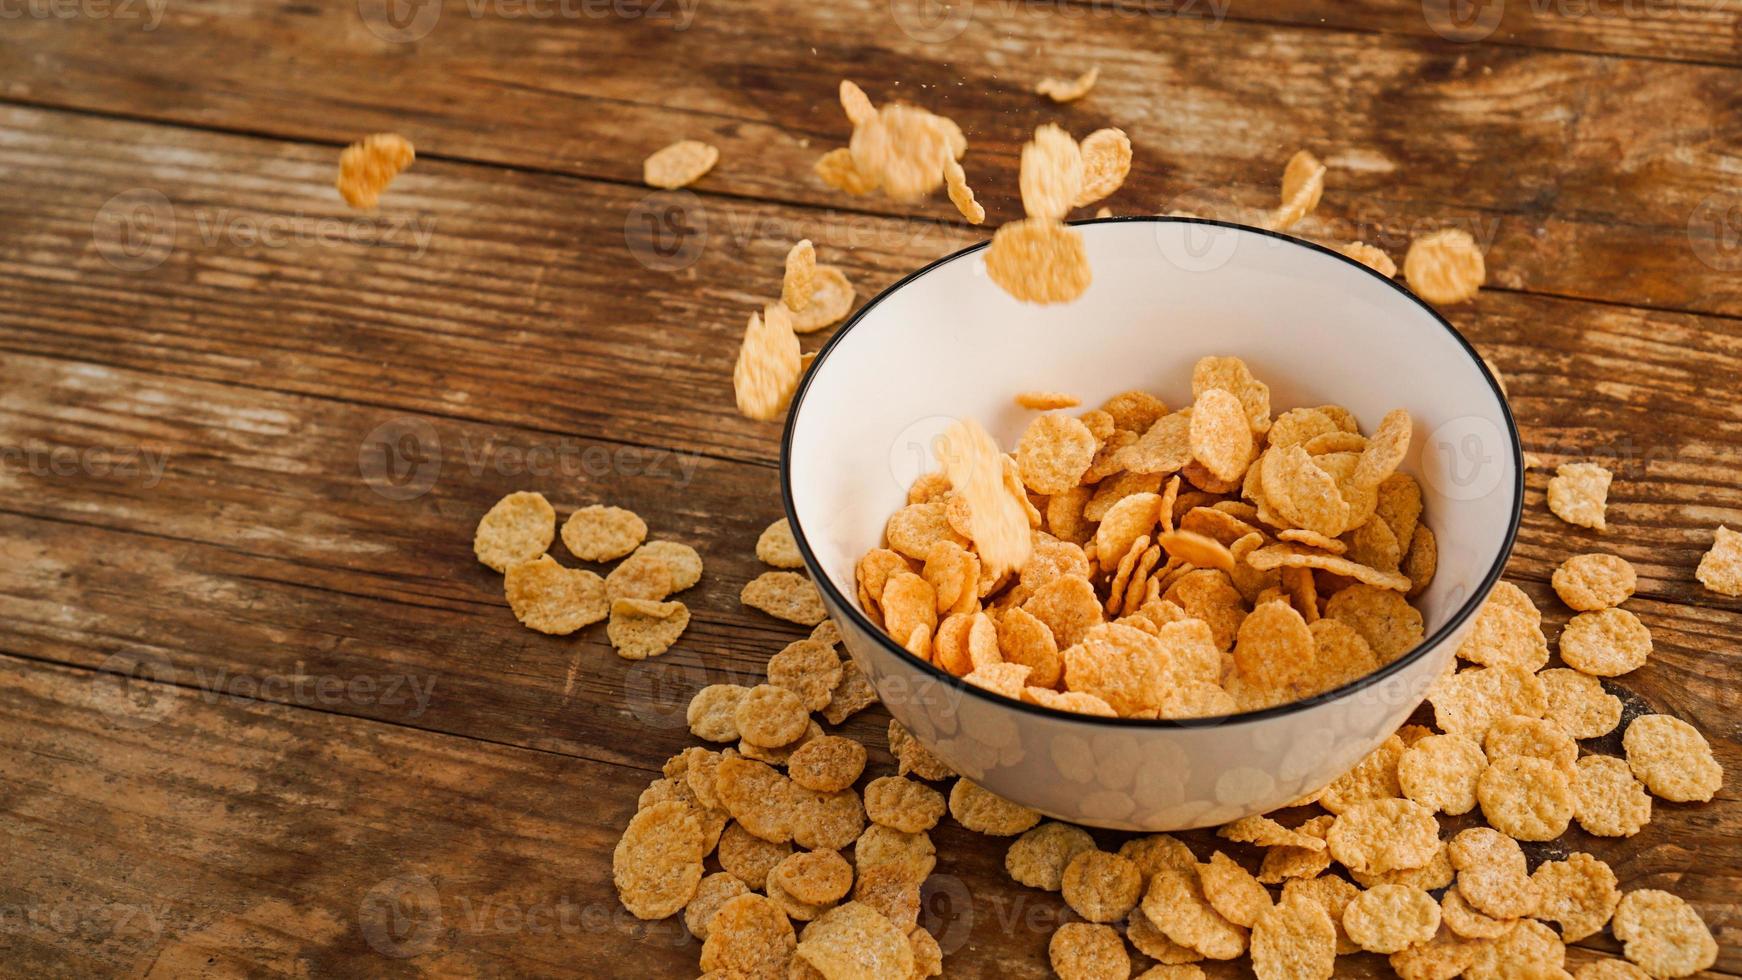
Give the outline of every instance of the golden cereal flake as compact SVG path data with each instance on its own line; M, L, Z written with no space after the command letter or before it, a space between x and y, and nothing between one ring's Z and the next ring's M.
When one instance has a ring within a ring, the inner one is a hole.
M1706 589L1719 594L1730 596L1742 596L1742 534L1725 526L1719 526L1714 533L1713 545L1702 558L1696 571L1696 578Z
M785 259L781 301L790 311L797 312L807 309L814 287L814 277L817 266L815 248L810 240L804 238L791 247Z
M1137 905L1142 896L1144 879L1134 862L1117 854L1090 848L1076 853L1066 866L1060 879L1062 896L1067 905L1082 918L1090 922L1109 923L1124 919Z
M676 189L689 185L702 177L715 166L719 158L719 149L709 144L694 140L680 140L657 151L645 159L643 168L644 184L663 189Z
M828 617L816 586L801 573L786 571L765 572L744 586L740 598L743 603L777 618L805 626L816 626Z
M944 161L946 190L951 201L956 207L959 213L972 224L979 225L985 220L985 209L977 200L966 180L965 172L959 163L954 158L948 158Z
M848 315L856 298L856 290L842 270L834 265L818 265L815 270L810 301L804 310L792 314L792 328L795 333L804 334L812 333L837 323Z
M767 748L776 748L788 745L803 735L810 720L805 702L796 694L788 689L770 684L762 684L752 688L740 698L734 712L734 721L742 739L752 745Z
M954 154L952 124L926 110L904 104L886 104L864 123L856 124L849 143L849 149L856 172L874 179L892 199L901 202L916 201L936 190L943 181L943 161Z
M1410 578L1412 584L1406 596L1413 599L1421 595L1432 584L1438 565L1438 543L1436 535L1425 524L1419 526L1404 557L1401 571Z
M1430 941L1439 929L1442 914L1439 905L1425 890L1401 885L1380 884L1354 897L1345 908L1341 923L1352 941L1366 951L1387 954L1398 952L1410 946Z
M1499 919L1514 919L1533 914L1542 901L1539 890L1528 876L1526 860L1516 840L1493 828L1475 827L1460 832L1447 845L1448 858L1457 872L1457 889L1472 907L1486 915Z
M1397 773L1399 786L1406 797L1434 811L1454 815L1466 814L1477 805L1476 784L1488 761L1480 744L1463 734L1441 734L1427 736L1406 749L1398 760Z
M1484 735L1483 747L1488 759L1493 760L1513 756L1531 757L1547 761L1570 774L1578 756L1578 747L1575 741L1555 723L1546 719L1514 715L1498 718Z
M947 495L940 498L907 505L893 513L885 525L885 533L891 549L903 556L920 562L929 558L933 547L940 541L948 541L965 547L970 542L953 528L949 519ZM904 565L885 560L880 556L870 571L887 576L898 570L906 570ZM954 448L955 444L948 442L951 459L967 456ZM875 584L877 575L862 575L862 584ZM863 577L870 577L870 582L863 581Z
M1012 879L1024 885L1049 891L1060 891L1065 869L1077 855L1095 849L1095 842L1087 832L1078 827L1054 821L1047 821L1025 832L1011 845L1006 854L1005 867Z
M1028 686L1022 693L1022 701L1061 711L1105 717L1117 717L1118 713L1104 700L1089 693L1072 691L1061 692L1047 688Z
M1650 795L1625 761L1611 756L1588 755L1578 759L1574 785L1574 817L1586 832L1602 837L1628 837L1636 833L1650 821L1652 804Z
M1019 187L1024 209L1029 218L1057 221L1067 214L1082 188L1084 175L1084 160L1080 147L1061 127L1048 123L1037 128L1031 141L1024 146L1020 159Z
M785 976L797 942L790 921L775 903L762 895L748 894L733 898L724 903L709 922L709 934L701 947L700 966L704 973L715 972L721 976L766 977L772 978Z
M917 926L921 882L898 865L883 865L862 869L854 888L853 899L887 918L905 934Z
M398 174L410 166L415 158L415 150L411 142L402 136L392 133L376 133L350 145L341 153L339 171L335 186L346 203L353 208L367 210L375 208L381 193Z
M613 853L613 877L621 903L637 918L647 920L664 918L682 909L695 895L703 874L704 839L700 825L691 807L675 801L656 803L639 811L630 822Z
M1723 784L1723 771L1705 737L1688 723L1668 715L1654 714L1634 718L1622 738L1628 764L1637 778L1657 797L1674 802L1707 802Z
M1327 834L1326 843L1333 857L1352 871L1377 874L1423 867L1431 861L1440 847L1439 828L1432 811L1413 801L1402 799L1373 799L1358 803L1341 813Z
M1007 484L1004 457L989 434L978 422L970 419L955 421L932 448L959 498L967 505L974 546L985 576L994 580L1027 564L1034 545L1023 498Z
M1038 82L1035 89L1037 94L1045 96L1058 103L1064 103L1074 101L1083 97L1092 89L1099 76L1099 66L1093 66L1073 79L1063 79L1047 77Z
M1464 671L1446 676L1429 691L1428 698L1434 708L1435 723L1441 730L1481 738L1496 719L1510 715L1541 717L1547 709L1547 696L1543 681L1527 669L1516 664L1503 663L1497 666Z
M1544 759L1522 756L1506 756L1493 759L1477 781L1477 796L1484 817L1490 825L1517 840L1534 841L1552 840L1564 833L1572 817L1574 800L1571 776L1566 770Z
M618 655L629 660L642 660L666 652L684 631L690 620L690 613L683 603L675 601L663 602L635 599L619 599L611 602L607 636Z
M1190 432L1191 413L1182 410L1159 418L1144 430L1138 440L1120 451L1118 458L1119 463L1132 472L1146 474L1167 474L1180 470L1193 460Z
M998 796L963 777L953 785L949 798L949 810L952 816L967 829L992 836L1015 836L1029 829L1040 821L1040 813Z
M1625 957L1654 977L1685 977L1711 967L1716 961L1718 946L1698 912L1680 898L1670 893L1654 889L1640 889L1624 894L1615 910L1611 927L1617 939L1623 941Z
M1332 814L1339 814L1359 803L1369 800L1399 798L1402 794L1397 768L1406 748L1400 736L1393 734L1347 772L1323 788L1319 795L1319 803Z
M1251 959L1253 971L1258 980L1328 980L1333 976L1337 947L1336 927L1323 904L1303 896L1298 895L1265 910L1251 932Z
M1572 972L1573 980L1651 980L1651 975L1626 960L1612 959L1588 960Z
M1078 397L1066 393L1053 391L1026 391L1018 393L1015 397L1016 404L1025 409L1045 411L1074 407L1081 403Z
M536 559L519 563L509 568L504 578L506 598L517 620L532 630L550 635L566 635L605 618L609 610L604 581L591 571L564 568L546 554Z
M1227 840L1264 847L1288 846L1320 851L1325 850L1327 845L1323 836L1315 836L1309 832L1288 829L1270 818L1260 815L1252 815L1217 828L1217 835Z
M1220 851L1216 851L1199 869L1201 885L1207 900L1222 916L1237 925L1252 928L1263 913L1272 907L1271 895L1255 877L1237 862Z
M831 903L813 903L802 901L788 892L782 882L771 873L765 882L765 895L777 905L788 918L796 922L809 922L819 917L830 908Z
M802 373L800 350L790 311L782 304L767 304L761 313L751 313L733 374L736 403L740 413L752 419L766 421L774 420L784 411Z
M1388 279L1396 276L1397 268L1395 263L1383 250L1360 241L1356 241L1339 247L1338 250L1345 256L1377 272Z
M751 688L733 684L715 684L702 688L692 699L687 709L687 720L691 733L697 737L711 742L734 742L740 738L735 719L737 706Z
M1570 619L1560 635L1559 650L1562 660L1569 666L1584 673L1600 677L1620 676L1644 666L1652 651L1652 639L1649 629L1630 611L1618 608L1607 608L1592 612L1579 613Z
M864 174L857 169L850 148L840 147L828 151L813 164L813 171L827 186L854 195L865 195L877 189L878 179L875 174Z
M995 284L1018 301L1041 304L1068 302L1080 296L1090 285L1092 276L1081 234L1056 219L1032 217L1000 226L985 254L986 270Z
M1326 167L1308 151L1300 150L1290 158L1285 168L1281 189L1281 205L1271 217L1268 227L1277 230L1287 230L1315 209L1322 197Z
M831 850L792 853L772 869L771 875L790 896L808 904L825 905L838 901L848 893L853 883L853 868L837 851Z
M1062 647L1068 648L1080 641L1090 628L1101 624L1102 616L1101 605L1092 585L1087 579L1072 576L1059 578L1040 588L1022 607L1046 626Z
M1536 675L1543 685L1547 700L1544 717L1575 739L1597 738L1607 734L1618 725L1623 710L1620 699L1606 692L1601 681L1594 677L1569 668L1554 668L1541 671Z
M1131 968L1130 958L1120 934L1110 926L1079 922L1068 922L1058 927L1048 944L1049 961L1055 974L1062 980L1104 980L1129 977Z
M1235 394L1219 388L1208 388L1198 395L1194 403L1188 426L1188 432L1194 458L1205 466L1218 480L1237 481L1242 477L1254 454L1255 442L1245 407Z
M1616 876L1607 864L1587 853L1575 852L1563 860L1545 861L1531 875L1543 899L1535 915L1559 923L1563 942L1572 943L1599 932L1609 921L1621 897Z
M1118 853L1134 862L1147 880L1165 867L1178 871L1196 873L1199 864L1188 847L1180 840L1168 834L1158 833L1130 839L1120 846Z
M1383 661L1391 662L1421 642L1424 636L1422 615L1396 591L1358 583L1338 591L1327 601L1324 614L1327 618L1343 622L1356 630Z
M876 114L876 108L862 88L852 81L843 79L838 86L839 100L850 123L855 126L863 125L872 121Z
M1459 936L1475 939L1492 939L1500 937L1510 929L1516 920L1493 918L1474 908L1456 887L1446 888L1440 903L1442 922Z
M632 511L613 506L591 505L574 512L562 526L561 539L573 556L586 561L602 562L616 560L635 550L647 536L647 524Z
M792 838L793 815L795 790L788 778L764 763L751 759L728 756L721 761L717 772L716 791L722 805L745 831L772 843L784 843Z
M1454 304L1473 299L1486 278L1484 257L1471 235L1460 229L1444 229L1413 240L1410 245L1403 266L1406 279L1411 289L1424 299L1437 304Z
M922 783L899 776L883 776L868 783L864 791L864 804L867 816L871 821L907 833L927 831L941 819L946 809L945 799L941 794Z
M854 842L861 834L866 823L863 805L858 795L850 789L826 794L789 783L792 805L790 817L793 841L802 848L839 850Z
M1600 531L1606 530L1606 502L1613 475L1600 465L1588 462L1561 463L1547 487L1547 499L1550 511L1567 523Z
M1634 594L1637 584L1636 571L1626 560L1612 554L1591 553L1573 556L1562 563L1552 575L1552 585L1556 593L1569 607L1579 611L1596 611L1619 605Z
M795 693L808 711L819 711L827 707L834 689L842 679L843 667L839 656L829 644L807 638L793 642L769 659L766 670L769 683Z
M827 735L806 742L790 755L787 762L788 775L798 785L821 792L834 792L849 788L855 783L864 769L867 757L865 748L861 743L841 736Z
M750 890L759 890L765 887L766 876L793 851L790 843L767 841L750 833L740 824L733 822L724 827L717 849L717 857L725 871L737 878Z
M1026 428L1018 444L1016 458L1023 483L1033 492L1046 494L1057 493L1075 487L1095 453L1095 438L1084 423L1068 415L1050 413L1034 418Z
M1432 891L1451 885L1455 878L1455 871L1451 865L1445 844L1441 842L1427 863L1418 868L1396 869L1380 873L1376 873L1350 870L1350 876L1363 887L1370 888L1383 884L1396 884Z
M1096 131L1084 138L1080 145L1084 173L1082 186L1072 204L1076 207L1086 206L1111 195L1122 185L1128 174L1132 163L1132 147L1129 138L1121 129L1105 128Z
M1230 960L1246 951L1248 931L1228 921L1210 905L1204 894L1196 867L1185 873L1171 868L1161 868L1153 875L1141 903L1143 914L1173 942L1194 950L1211 959Z
M936 938L922 926L915 926L907 935L914 954L915 966L910 976L911 980L922 980L943 974L943 952Z
M1221 389L1233 394L1238 398L1247 416L1252 433L1266 434L1272 426L1269 386L1257 379L1242 359L1231 356L1206 356L1195 362L1192 374L1192 387L1194 399L1211 389Z
M1203 955L1194 950L1175 943L1150 921L1140 907L1134 909L1127 920L1126 939L1140 952L1164 965L1184 967L1204 959ZM1196 975L1200 980L1203 976L1201 970Z
M497 502L480 520L475 533L474 552L480 561L498 572L505 572L511 567L537 558L547 550L555 535L555 511L541 493L522 491L509 494Z
M723 871L707 875L700 881L695 895L684 908L684 918L686 926L697 939L706 941L708 933L708 924L714 915L728 900L749 893L749 889L740 879L728 872Z
M855 662L849 660L844 662L842 679L832 693L830 704L820 712L831 725L838 725L857 712L878 702L878 697L874 688Z
M888 865L897 869L910 880L923 881L936 865L935 847L926 833L908 834L874 823L865 828L855 843L855 864L862 872L881 865Z
M1328 914L1335 928L1337 955L1347 955L1357 952L1361 949L1348 938L1341 924L1341 920L1348 903L1362 890L1343 878L1326 875L1307 878L1291 878L1284 883L1282 901L1306 899L1320 904Z
M803 568L803 561L798 551L796 542L787 519L781 518L768 526L758 538L755 548L757 558L766 564L783 569Z

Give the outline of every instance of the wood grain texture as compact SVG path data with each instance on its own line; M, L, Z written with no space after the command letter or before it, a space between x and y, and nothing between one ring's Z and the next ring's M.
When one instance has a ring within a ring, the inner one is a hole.
M949 218L942 196L912 211L828 191L809 171L822 151L845 143L849 129L832 95L849 72L877 99L909 98L956 118L971 140L965 167L995 222L1015 217L1016 153L1037 123L1057 120L1078 135L1111 124L1130 132L1139 164L1125 188L1108 202L1120 214L1166 211L1207 194L1270 206L1287 156L1307 146L1332 166L1315 231L1380 243L1398 255L1411 237L1444 225L1467 227L1488 250L1496 285L1652 307L1742 315L1736 188L1738 94L1730 68L1461 43L1394 35L1194 18L1087 16L1078 4L1004 3L943 32L881 0L780 5L771 17L740 17L704 6L662 17L530 17L512 0L450 0L416 41L383 41L348 2L332 0L287 12L241 0L223 0L189 13L172 7L144 45L128 20L20 21L0 51L0 70L14 99L341 145L376 129L404 130L425 154L637 183L645 155L676 138L703 138L720 146L723 160L696 190L824 206ZM1061 108L1031 93L1039 76L1069 73L1099 64L1102 78L1090 98ZM163 99L167 64L201 65Z

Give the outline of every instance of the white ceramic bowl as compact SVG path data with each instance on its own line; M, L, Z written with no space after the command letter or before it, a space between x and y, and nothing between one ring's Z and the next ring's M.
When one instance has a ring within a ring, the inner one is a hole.
M1399 285L1325 248L1273 233L1193 219L1120 218L1081 223L1094 283L1075 303L1043 307L1017 303L987 279L979 245L940 260L906 277L866 305L824 348L792 401L782 454L784 500L797 543L851 654L893 715L954 769L1001 795L1060 819L1104 827L1156 831L1208 826L1275 808L1327 783L1376 747L1405 719L1449 662L1480 601L1499 579L1518 527L1523 486L1517 432L1496 382L1472 347L1441 317ZM1271 388L1273 410L1334 402L1351 408L1369 431L1390 408L1408 408L1416 427L1404 469L1417 477L1440 549L1438 575L1419 601L1428 637L1423 644L1369 677L1305 701L1227 717L1186 722L1096 718L1014 702L971 686L903 652L860 612L855 597L855 563L880 537L915 475L935 469L930 443L957 415L978 419L1009 449L1033 414L1012 402L1019 390L1061 390L1081 397L1085 409L1132 387L1155 393L1174 406L1189 403L1191 366L1208 354L1240 355Z

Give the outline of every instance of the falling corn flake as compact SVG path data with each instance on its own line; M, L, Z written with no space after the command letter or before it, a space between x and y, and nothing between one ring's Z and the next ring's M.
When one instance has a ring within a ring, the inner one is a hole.
M877 110L872 118L855 126L849 145L853 166L856 171L873 179L891 199L901 202L918 200L933 191L944 182L944 159L955 154L955 137L960 134L953 124L919 107L900 104L888 104Z
M1286 164L1281 186L1281 205L1271 217L1269 227L1275 230L1286 230L1315 210L1322 196L1326 167L1307 150L1299 150Z
M813 164L813 172L829 187L854 195L865 195L877 189L876 177L862 173L856 168L851 151L845 146L828 151Z
M934 445L934 451L956 493L968 508L970 528L984 575L994 579L1025 564L1032 546L1028 521L1022 505L1005 481L1004 458L987 432L975 421L969 419L954 423Z
M1338 247L1338 251L1345 256L1354 260L1388 278L1394 277L1397 271L1397 265L1383 250L1360 241L1356 241Z
M341 154L336 187L348 205L359 210L371 210L377 205L380 195L397 175L411 165L415 157L415 149L410 141L395 133L379 133L370 135L346 147Z
M1032 140L1023 147L1020 160L1019 187L1025 212L1032 219L1060 220L1067 214L1084 186L1084 159L1079 145L1061 128L1053 124L1044 124L1036 129Z
M784 411L796 387L801 371L799 343L794 333L792 315L783 304L768 304L760 315L752 312L733 374L737 407L746 417L763 421L774 420Z
M1072 202L1073 207L1083 207L1110 196L1122 185L1129 173L1133 158L1131 141L1125 132L1116 128L1104 128L1093 132L1080 143L1083 171L1082 186Z
M1413 240L1406 255L1403 268L1408 286L1424 299L1437 304L1455 304L1475 298L1487 275L1483 255L1469 233L1460 229L1444 229Z
M657 151L644 160L644 182L650 186L663 189L677 189L693 183L712 169L719 160L719 150L710 144L693 140L681 140Z
M1025 409L1044 411L1049 411L1073 407L1080 405L1080 399L1076 396L1060 392L1048 391L1028 391L1018 393L1015 397L1016 404Z
M1094 66L1073 79L1062 79L1051 77L1043 78L1036 86L1035 90L1037 94L1045 96L1058 103L1067 103L1084 97L1092 89L1099 77L1099 66Z
M813 333L841 321L848 315L856 298L855 288L840 268L832 265L820 265L815 268L810 300L805 309L791 316L793 332L804 334ZM815 356L807 353L805 357Z
M814 277L817 266L815 248L810 240L804 238L791 247L785 259L781 301L791 311L797 314L808 307L814 287Z
M965 172L958 161L953 158L946 158L944 162L947 194L962 216L972 224L981 224L985 218L985 209L977 200L966 180Z

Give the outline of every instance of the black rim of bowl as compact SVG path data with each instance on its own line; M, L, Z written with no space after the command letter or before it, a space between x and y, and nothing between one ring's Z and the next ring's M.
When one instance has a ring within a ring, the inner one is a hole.
M1188 719L1147 719L1099 716L1061 710L1006 697L968 683L929 662L914 657L869 620L853 598L843 595L829 579L808 543L794 507L790 460L794 433L805 397L820 365L840 343L885 298L936 269L988 247L989 241L980 242L928 263L885 289L845 322L823 346L792 397L781 441L780 476L784 510L796 543L815 584L861 629L903 662L970 697L1015 710L1083 724L1122 728L1174 729L1221 726L1279 718L1351 696L1393 676L1443 642L1477 611L1501 577L1514 545L1522 517L1523 477L1520 436L1504 392L1479 352L1443 316L1401 284L1332 249L1274 231L1210 219L1156 216L1127 216L1071 221L1072 225L1124 223L1170 223L1204 225L1268 237L1334 258L1384 283L1419 308L1459 343L1489 386L1500 405L1514 455L1513 503L1508 527L1498 555L1479 586L1438 630L1401 656L1376 671L1334 689L1300 700L1248 712Z

